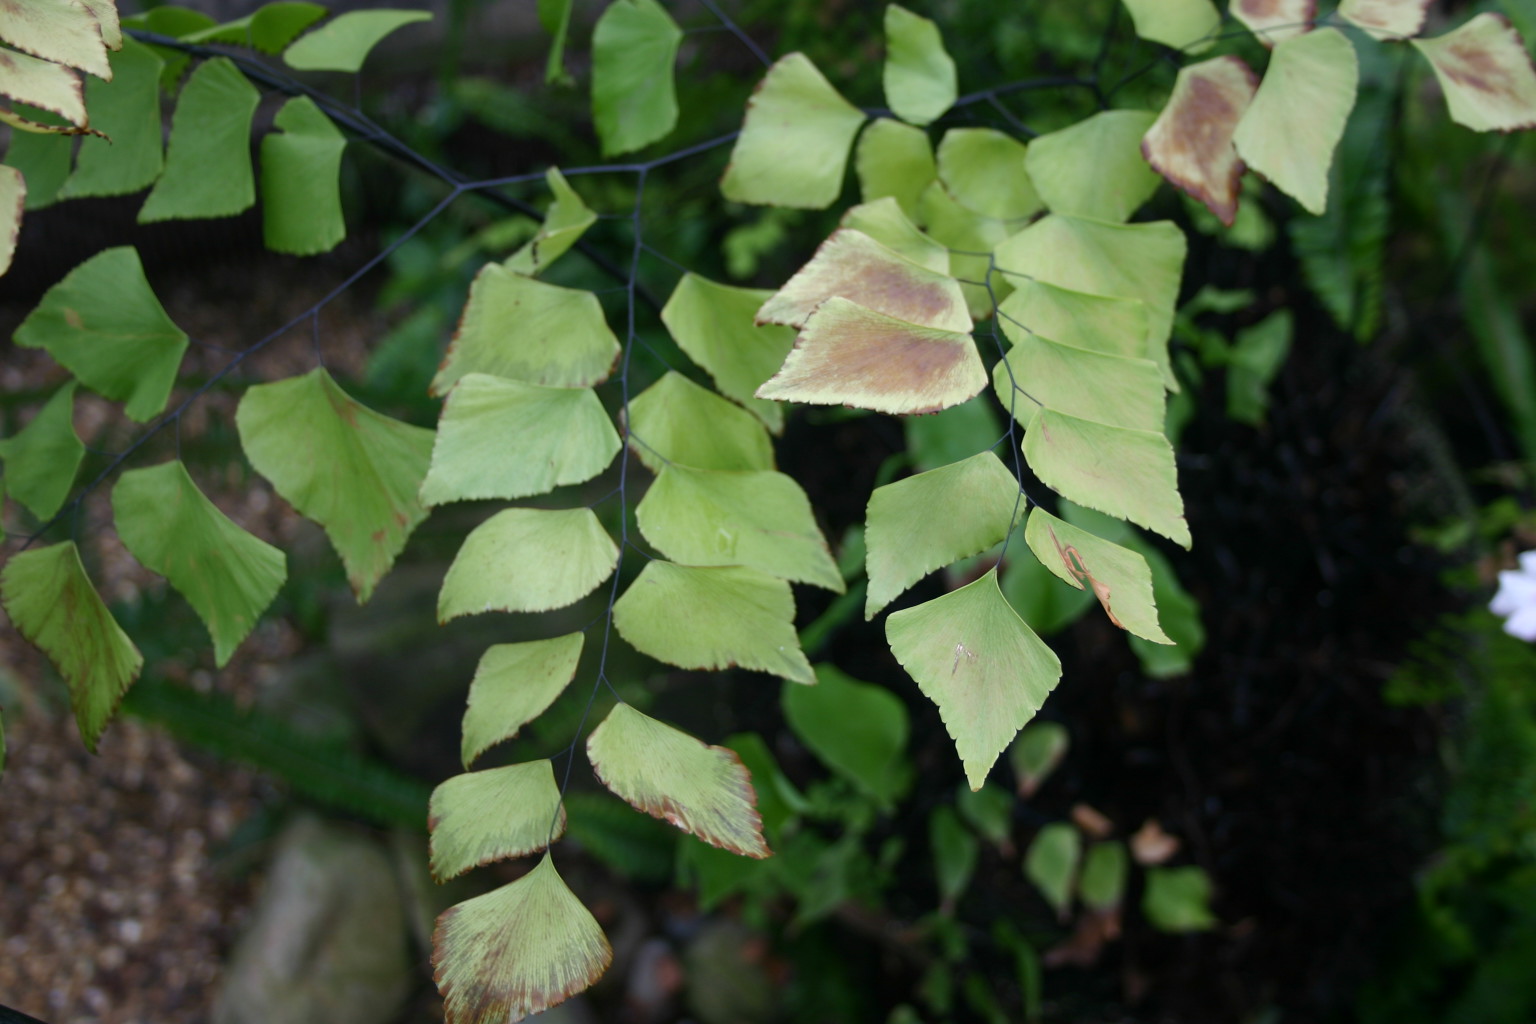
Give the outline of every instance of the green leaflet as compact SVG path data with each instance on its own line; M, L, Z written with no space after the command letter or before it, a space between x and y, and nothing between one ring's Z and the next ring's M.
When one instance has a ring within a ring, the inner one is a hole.
M228 58L210 58L194 70L178 96L167 149L165 169L139 211L138 222L147 223L170 219L195 219L233 216L251 207L257 198L249 148L252 120L261 95Z
M119 16L116 7L116 0L79 0L92 15L96 22L101 37L108 50L116 50L122 47L123 40Z
M967 889L973 876L980 848L977 838L963 823L953 808L943 804L934 810L929 819L929 834L937 885L942 903L951 907Z
M438 918L433 938L435 979L445 1001L448 1020L515 1023L560 1003L594 983L612 962L612 951L600 926L560 878L547 851L536 867L515 882L452 907Z
M498 264L488 264L476 275L454 339L430 388L433 395L444 395L465 373L480 372L537 384L574 388L594 386L608 377L622 349L606 322L599 301L591 292L546 284L514 272Z
M261 52L273 55L278 54L301 33L326 15L326 9L321 5L300 0L278 0L265 4L249 16L191 33L183 37L190 42L220 42L251 47Z
M1176 472L1172 447L1161 433L1110 426L1042 408L1028 430L1023 443L1024 458L1042 482L1073 502L1143 526L1189 548L1191 540L1176 482Z
M72 487L84 452L84 446L75 432L72 419L75 382L71 381L56 392L30 422L13 436L0 441L0 458L4 465L4 483L10 496L25 506L38 520L48 520L58 512Z
M970 400L986 386L986 374L970 333L919 325L872 310L839 295L824 300L811 314L781 370L758 390L758 397L814 404L838 404L899 415L936 412Z
M1159 624L1175 646L1155 644L1133 635L1128 640L1146 675L1157 680L1189 673L1196 657L1205 646L1206 635L1201 621L1199 604L1181 585L1172 567L1162 553L1144 539L1133 534L1124 542L1145 557L1151 572L1153 597L1157 605Z
M1058 822L1044 826L1031 843L1024 860L1024 874L1037 888L1056 912L1059 919L1065 920L1070 907L1075 884L1082 843L1080 834L1071 823Z
M352 400L321 367L302 376L249 388L238 406L236 421L243 449L251 463L297 511L323 526L342 561L358 601L366 601L426 513L416 495L426 473L432 445L433 432L386 417Z
M853 679L831 665L816 666L817 686L786 685L782 690L782 709L793 732L820 761L884 806L891 806L908 789L913 776L904 756L910 729L907 712L900 699L883 687Z
M961 816L978 834L1000 850L1005 850L1010 846L1012 829L1012 816L1016 801L1014 795L1001 787L988 784L975 791L960 786L956 795L956 806Z
M548 759L457 775L446 780L432 792L429 813L431 871L435 879L443 882L478 866L543 850L565 831L566 817L551 763Z
M188 343L187 336L169 319L150 287L135 249L119 247L102 251L76 267L49 291L13 335L15 342L23 347L44 348L88 387L106 397L124 402L126 415L138 422L149 420L163 411Z
M1173 644L1159 625L1150 569L1141 555L1063 521L1036 507L1030 513L1025 536L1026 542L1042 564L1061 580L1075 587L1089 589L1098 599L1113 623L1133 634L1160 644Z
M794 331L778 325L756 325L756 312L772 294L764 290L729 287L688 272L680 279L660 316L678 347L710 375L720 392L752 412L775 434L783 430L783 409L781 404L755 398L753 393L779 368L794 342Z
M546 172L545 180L554 198L534 238L527 242L501 265L510 271L529 276L535 276L574 245L586 230L596 219L596 214L588 208L577 193L571 188L557 168L552 167Z
M111 493L116 527L125 546L144 566L161 575L187 599L207 627L215 645L216 664L222 668L274 598L287 575L283 552L255 537L227 518L197 487L179 460L123 473Z
M1027 626L1003 599L994 568L971 584L939 598L888 616L885 633L894 654L925 695L934 701L956 745L972 790L980 789L997 758L1040 707L1060 678L1060 664L1053 652Z
M1284 362L1292 341L1292 316L1289 309L1280 309L1256 324L1238 331L1228 357L1227 380L1227 414L1235 420L1260 427L1264 422L1269 400L1268 388Z
M112 74L101 27L96 18L84 4L63 0L28 0L27 4L7 4L6 15L0 26L0 39L22 51L48 61L84 70L100 78L109 79Z
M1193 866L1174 868L1151 867L1147 870L1141 908L1149 922L1161 931L1180 933L1209 930L1218 923L1208 907L1212 889L1209 876L1201 869Z
M1483 12L1453 31L1431 39L1411 39L1411 43L1430 63L1445 94L1450 116L1454 121L1477 131L1509 131L1536 127L1536 72L1519 34L1502 15Z
M1186 250L1186 240L1177 225L1167 221L1119 225L1053 213L999 244L995 252L998 267L1064 288L1100 296L1139 300L1146 306L1147 322L1146 348L1138 353L1157 362L1169 390L1178 390L1166 353Z
M907 258L860 231L840 227L818 249L814 256L765 302L757 315L759 322L805 327L810 317L830 298L840 298L899 321L949 332L969 332L972 324L960 286L945 270L935 270Z
M852 207L843 216L840 226L868 236L883 246L910 261L941 275L949 276L950 255L946 247L921 232L894 197L887 196Z
M749 100L745 120L720 186L723 196L732 201L795 208L823 209L832 203L841 191L850 147L865 115L846 101L803 54L791 53L774 64Z
M1129 859L1124 844L1118 840L1093 843L1087 850L1078 884L1078 891L1083 903L1091 909L1105 913L1115 911L1122 903L1129 873Z
M0 95L59 116L75 126L86 126L86 110L79 77L67 67L11 50L0 49ZM60 128L34 122L26 126L32 131L59 132ZM7 120L16 117L7 110Z
M1163 430L1165 410L1163 379L1158 367L1149 359L1134 359L1059 343L1042 335L1022 333L1005 320L1005 331L1016 338L1016 343L993 368L993 383L1000 402L1026 427L1041 407L1115 426L1157 432Z
M868 588L865 607L866 619L870 619L924 575L957 560L983 551L1007 537L1020 498L1016 477L988 450L964 460L875 489L869 500L866 522Z
M1009 759L1017 779L1018 796L1027 799L1032 796L1061 763L1070 747L1070 736L1065 726L1055 722L1041 721L1026 725L1009 748Z
M897 116L913 124L925 125L943 115L955 101L957 93L957 74L954 62L945 49L939 30L933 22L893 3L885 7L884 24L888 52L883 71L883 86L887 102Z
M1025 170L1039 197L1051 211L1117 222L1125 221L1156 191L1161 179L1141 155L1141 140L1158 116L1153 111L1111 110L1100 112L1069 127L1031 140L1025 156Z
M932 415L906 417L903 422L907 457L914 471L923 472L944 467L993 448L1006 433L991 404L984 401L970 401Z
M545 79L546 85L566 81L569 77L565 71L563 60L573 2L573 0L538 0L538 15L541 25L552 37L546 66Z
M798 643L793 625L794 601L788 583L753 569L742 567L692 567L659 560L649 562L613 607L613 625L631 646L657 660L686 669L717 670L735 666L771 673L799 683L814 684L814 674Z
M750 413L673 371L667 373L630 402L628 439L631 448L646 467L657 474L669 462L701 469L732 470L770 470L774 464L771 441L762 423Z
M494 744L516 736L521 727L539 716L558 698L575 674L585 638L578 632L550 639L495 645L487 650L478 664L470 689L462 729L462 760L466 768Z
M870 123L859 137L855 152L855 168L863 201L867 203L886 197L894 198L909 217L917 217L921 194L935 178L937 172L933 152L926 131L885 117Z
M12 556L0 574L0 601L17 631L48 656L68 684L73 712L86 747L94 753L99 738L122 697L142 668L143 657L113 618L86 575L73 540L43 548L35 548Z
M431 19L431 12L415 10L368 10L344 13L292 43L283 54L284 61L296 70L358 72L372 49L384 38L405 25Z
M80 142L75 169L59 190L59 198L130 194L149 186L160 175L164 163L159 81L164 64L153 50L129 38L111 59L114 75L110 82L92 78L86 84L86 100L94 126L109 138L86 137Z
M326 115L306 96L291 98L276 115L275 126L279 131L264 136L261 147L262 171L261 184L264 237L267 249L298 255L312 255L328 251L341 242L346 233L340 193L340 168L347 140Z
M1355 100L1358 77L1358 63L1353 44L1337 28L1326 27L1284 41L1275 47L1262 82L1233 134L1234 145L1244 161L1312 213L1321 214L1327 205L1329 168Z
M1137 33L1140 37L1191 54L1203 52L1213 45L1221 23L1221 16L1211 0L1122 0L1130 14Z
M41 134L25 131L12 131L10 143L5 155L4 164L22 175L24 181L15 183L12 188L20 188L25 198L25 210L34 210L43 208L53 203L59 190L69 174L74 141L71 137L53 134ZM7 205L15 205L13 197Z
M444 623L457 616L491 611L534 612L566 607L586 596L614 572L620 555L617 547L589 508L556 510L513 508L501 511L471 531L447 573L438 599L438 620Z
M603 472L621 448L621 441L600 401L590 388L556 388L472 373L460 378L445 403L434 444L431 465L419 494L427 508L452 501L493 498L514 499L547 493L555 487L581 483Z
M998 220L1017 221L1037 213L1042 205L1026 171L1026 146L1010 136L991 128L951 128L941 140L937 152L937 176L943 186L960 205L974 213Z
M762 858L772 855L763 838L750 777L737 754L726 747L708 746L683 732L640 713L627 704L618 703L590 736L587 743L588 758L602 783L637 809L666 821L716 847L749 857Z
M674 464L664 467L634 512L643 536L668 559L687 565L706 566L741 565L790 581L809 583L843 594L845 586L803 490L791 477L772 471L715 472Z
M939 181L932 181L919 198L917 220L934 240L950 249L950 274L964 282L961 286L971 316L979 321L993 315L995 300L1000 302L1009 294L1014 278L992 273L991 260L986 254L1011 233L1006 222L977 213L961 205Z
M607 7L594 28L592 43L592 109L603 155L609 156L639 149L667 135L675 126L678 115L673 69L683 34L664 8L653 0L616 0Z

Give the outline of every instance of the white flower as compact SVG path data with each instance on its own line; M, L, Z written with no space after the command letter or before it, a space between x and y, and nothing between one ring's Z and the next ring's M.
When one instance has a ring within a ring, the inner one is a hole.
M1536 642L1536 549L1519 554L1520 570L1499 572L1499 589L1489 606L1491 612L1506 618L1503 628L1508 634L1530 642Z

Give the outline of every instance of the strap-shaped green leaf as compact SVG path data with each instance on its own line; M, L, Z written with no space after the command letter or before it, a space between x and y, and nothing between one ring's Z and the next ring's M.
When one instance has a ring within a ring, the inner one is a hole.
M968 332L972 325L959 284L945 271L937 271L907 258L860 231L842 227L831 234L808 263L798 271L758 310L758 322L804 327L813 313L831 297L839 297L896 320L949 332Z
M250 47L264 53L277 55L304 31L327 14L326 7L301 0L277 0L265 4L250 15L183 36L188 42L217 42Z
M89 8L77 0L27 0L23 3L7 3L4 18L0 20L0 40L39 58L86 71L100 78L109 79L112 75L101 26Z
M1165 107L1142 141L1142 151L1150 165L1171 183L1205 205L1229 228L1235 222L1242 175L1245 167L1233 142L1233 134L1257 90L1258 80L1247 64L1235 55L1226 55L1181 68Z
M387 36L405 25L428 20L432 17L431 12L416 10L364 10L344 13L292 43L283 54L284 62L297 70L358 72L373 48Z
M1056 912L1059 919L1066 919L1076 884L1078 864L1081 855L1082 841L1080 833L1071 823L1057 822L1044 826L1036 835L1025 854L1024 863L1024 874L1036 887Z
M1503 15L1483 12L1453 31L1431 39L1412 39L1412 45L1428 59L1445 94L1451 119L1476 131L1509 131L1536 128L1536 70L1520 34Z
M1131 16L1137 35L1144 39L1192 54L1202 52L1213 45L1221 23L1221 15L1211 0L1122 0Z
M589 291L554 286L519 274L497 264L488 264L477 274L449 351L431 386L432 394L443 395L465 374L476 372L555 387L589 387L606 380L620 353L620 344L605 320L598 298Z
M881 313L839 296L826 299L811 314L780 371L758 390L758 397L811 404L842 405L901 415L936 412L971 400L987 383L986 373L970 333L919 325Z
M478 866L543 850L565 831L566 817L551 763L548 759L457 775L442 782L432 793L429 812L431 874L439 881L446 881Z
M1018 280L1014 291L999 306L1004 331L1025 330L1077 348L1134 358L1145 357L1147 350L1148 320L1147 307L1138 299L1097 295L1065 288L1036 279Z
M853 679L835 667L823 664L816 667L817 686L786 685L782 691L782 708L793 732L819 760L874 799L888 805L902 795L911 780L911 770L904 757L910 728L907 711L900 699L883 687Z
M85 745L94 753L99 738L125 692L138 675L144 659L114 619L88 579L73 541L22 552L11 557L0 576L0 601L19 633L48 656L68 684L72 708Z
M947 248L922 232L904 211L900 203L893 197L887 196L852 207L844 214L840 226L869 236L881 245L906 259L940 275L949 276L950 255Z
M457 616L491 611L536 612L565 607L590 593L614 572L620 551L589 508L559 510L514 508L496 514L469 533L445 578L438 601L438 620L443 623Z
M1166 353L1186 250L1185 236L1174 223L1166 221L1123 225L1053 214L997 245L995 256L1000 268L1068 289L1103 296L1137 299L1147 306L1147 347L1141 354L1157 363L1170 390L1178 390Z
M78 75L65 66L13 51L0 49L0 95L61 116L73 125L83 126L87 123L86 110L81 82ZM7 121L15 116L7 113Z
M115 77L109 82L97 79L87 81L86 98L93 125L108 138L84 137L77 154L75 169L59 191L60 198L119 195L137 192L154 182L164 167L159 83L164 64L153 50L129 38L111 59Z
M1358 63L1353 44L1338 29L1329 27L1286 40L1275 47L1262 81L1232 136L1237 152L1245 162L1312 213L1321 214L1327 206L1329 167L1355 101L1358 78Z
M891 196L908 216L917 217L921 194L936 177L936 164L931 144L925 130L888 118L881 118L870 123L860 135L855 150L855 169L864 203Z
M869 499L866 521L866 563L869 581L866 599L866 619L870 619L914 583L932 571L982 551L1004 540L1011 528L1020 490L1015 476L988 450L966 459L877 488Z
M84 446L74 431L72 418L75 383L71 381L55 393L31 421L15 435L0 441L0 458L4 464L4 481L10 496L25 506L40 520L47 520L58 512L73 485L84 451Z
M254 466L297 511L323 526L342 561L358 601L366 601L427 511L416 497L429 463L433 432L381 415L350 398L321 367L302 376L249 388L239 404L236 420L244 452Z
M778 325L754 323L757 311L772 295L769 291L725 286L688 272L680 279L661 315L675 342L697 364L709 373L720 393L749 409L775 434L783 429L783 410L781 404L754 398L754 392L777 371L793 344L794 330Z
M560 1003L594 983L612 962L612 949L595 919L563 882L547 852L535 868L513 883L450 908L439 917L433 938L434 979L445 1001L448 1021L515 1023Z
M232 216L254 205L256 194L249 145L253 115L261 95L229 59L220 57L203 62L192 74L178 96L167 148L165 168L137 215L140 224L170 219L214 218Z
M88 387L106 397L124 402L127 416L142 423L163 411L188 343L187 336L170 320L150 287L135 249L119 246L99 253L76 267L50 290L17 330L13 339L23 347L44 348Z
M580 632L549 639L493 645L481 658L472 681L462 728L462 761L467 768L493 744L515 737L522 726L539 716L557 699L574 676L581 654L584 638Z
M723 195L731 201L796 208L822 209L832 204L841 191L849 150L864 119L863 113L846 101L804 54L791 53L774 64L749 100L745 120L720 186Z
M603 472L620 449L621 441L600 401L590 388L556 388L472 373L459 380L445 404L435 441L430 469L420 491L422 503L429 507L452 501L493 498L513 499L547 493L555 487L581 483Z
M165 577L193 607L208 628L214 643L217 666L223 666L275 597L287 575L283 553L236 525L202 494L179 460L152 467L124 472L111 492L116 527L125 546L144 566Z
M1159 644L1172 644L1160 626L1153 592L1151 572L1146 560L1140 554L1063 521L1036 507L1030 514L1025 535L1026 542L1042 564L1061 580L1075 587L1092 591L1113 623L1133 634Z
M653 0L616 0L607 7L594 28L592 44L592 100L594 121L605 157L636 150L667 135L675 125L678 114L673 69L683 34L665 9Z
M277 114L274 123L278 130L263 137L261 149L262 167L261 183L264 242L270 250L298 255L312 255L329 251L342 241L346 233L340 193L340 170L347 139L309 97L301 96L289 100Z
M1037 712L1060 678L1060 663L1052 651L1021 621L1001 593L994 568L971 584L942 597L892 614L886 621L886 636L894 654L925 695L937 705L946 728L955 742L971 789L979 791L998 756L1005 750L1021 727Z
M1177 485L1173 450L1163 433L1115 427L1047 409L1040 411L1024 437L1023 450L1027 463L1046 485L1073 502L1137 524L1162 535L1187 548L1192 543Z
M1112 110L1100 112L1066 128L1036 138L1029 143L1024 163L1030 180L1043 203L1053 211L1120 223L1128 219L1157 189L1160 179L1141 154L1140 140L1158 117L1154 111Z
M887 102L897 116L913 124L926 125L944 114L955 101L957 94L957 74L954 62L945 49L940 32L934 23L892 2L885 8L884 25L888 54L883 69L883 86Z
M1039 334L1029 334L1013 329L1017 342L993 368L993 382L1000 401L1026 427L1041 407L1115 426L1158 432L1163 431L1165 395L1161 373L1150 359L1134 359L1059 343Z
M557 168L552 167L546 171L545 180L554 197L542 223L533 238L522 246L502 264L506 269L528 276L535 276L572 247L596 218L596 214L588 208Z
M668 822L714 846L748 857L762 858L772 855L764 839L750 776L738 755L727 747L709 746L681 731L645 715L621 702L588 737L587 754L600 781L617 795L640 810Z
M701 469L732 470L768 470L774 467L772 444L763 423L749 412L671 370L630 402L629 409L629 445L645 466L658 474L665 464L674 463Z
M717 670L739 666L807 684L814 683L814 673L800 648L793 624L794 600L788 583L754 569L742 567L693 567L657 560L648 563L613 607L613 622L620 635L636 649L660 661L686 669Z
M551 84L568 80L563 59L573 4L573 0L538 0L537 6L539 19L542 26L552 37L546 65L545 82Z
M1012 231L1007 222L975 212L960 204L940 181L934 180L924 191L919 199L917 220L931 238L950 249L950 274L963 282L961 286L972 318L980 321L994 314L994 301L1000 302L1008 295L1016 278L992 273L992 261L988 254Z
M991 128L950 128L941 140L937 152L937 178L955 200L971 212L1000 220L1017 221L1037 213L1042 205L1026 171L1026 145L1010 136Z
M666 558L687 565L743 565L789 581L809 583L840 593L846 589L804 492L791 477L772 471L729 472L702 470L675 464L664 467L634 512L641 532Z

